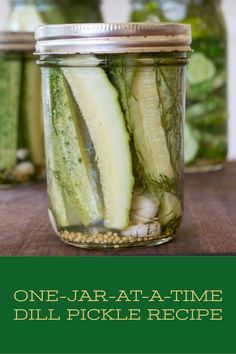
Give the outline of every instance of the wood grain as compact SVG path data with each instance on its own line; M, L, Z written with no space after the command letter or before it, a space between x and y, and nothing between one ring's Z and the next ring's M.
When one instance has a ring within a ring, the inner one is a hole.
M44 184L39 184L5 190L0 190L0 256L92 256L109 255L124 256L141 255L145 256L166 255L236 255L236 162L227 164L223 171L205 174L187 175L185 179L185 212L183 222L176 239L170 243L158 247L146 248L140 248L124 250L92 251L79 249L66 245L59 240L52 230L48 220L47 211L47 201L46 188Z

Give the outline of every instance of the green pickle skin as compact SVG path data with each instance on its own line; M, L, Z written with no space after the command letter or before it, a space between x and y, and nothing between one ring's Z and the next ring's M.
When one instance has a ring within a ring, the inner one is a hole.
M15 166L16 162L16 154L18 138L19 109L21 78L21 61L16 57L9 58L5 56L0 56L0 95L1 99L0 112L0 182L5 179L5 174L10 176L12 170Z
M55 180L53 184L61 186L57 189L64 189L56 192L56 188L52 188L53 195L50 198L52 205L54 200L53 196L56 194L65 194L71 205L77 210L78 218L86 227L100 221L102 217L102 205L97 195L96 188L92 188L93 179L92 170L87 160L82 134L79 131L77 117L71 108L65 85L63 74L60 68L43 69L43 86L49 86L51 97L51 101L49 106L45 103L46 111L51 113L49 115L46 113L45 127L46 149L51 152L51 159L49 158L47 163L48 169L53 176L51 178ZM44 97L44 101L47 102L47 97ZM61 217L56 212L57 218Z
M1 186L25 183L32 181L40 177L44 168L44 152L43 135L42 116L40 108L41 95L40 94L40 72L32 57L29 58L23 54L11 54L5 53L0 56L0 95L1 99L0 112L0 182Z
M166 10L165 1L161 0L149 1L151 0L133 0L133 9L130 20L135 22L146 21L162 21L169 22L171 21L192 24L192 36L193 40L192 45L193 53L189 55L190 61L187 70L187 102L185 140L185 160L186 170L192 172L214 170L220 168L226 160L228 147L227 137L227 39L226 28L222 11L220 7L220 1L212 0L202 0L197 3L194 1L184 1L176 0L172 2L172 6L180 6L183 12L178 19L171 18Z
M85 56L75 55L69 58L51 57L45 58L40 62L43 80L43 100L49 208L51 222L56 232L64 242L77 246L93 248L99 247L113 248L162 244L173 238L178 230L182 216L182 180L184 163L183 148L183 130L185 98L185 68L187 60L185 54L151 54L147 55L114 55L90 57L94 62L93 69L85 67ZM95 79L99 85L99 92L93 89L96 84Z

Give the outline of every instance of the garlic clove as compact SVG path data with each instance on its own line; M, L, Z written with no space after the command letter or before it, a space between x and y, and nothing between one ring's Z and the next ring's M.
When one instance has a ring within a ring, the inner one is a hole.
M150 219L150 218L143 217L135 213L131 212L130 215L130 219L133 225L134 224L140 225L143 224L147 224L155 218Z
M143 193L145 194L137 195L139 194L134 194L132 202L131 211L131 215L130 215L132 223L146 223L148 222L157 216L160 204L159 200L156 198L147 193Z

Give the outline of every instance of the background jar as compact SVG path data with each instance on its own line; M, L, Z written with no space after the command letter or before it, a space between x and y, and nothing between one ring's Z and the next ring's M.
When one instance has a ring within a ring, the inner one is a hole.
M186 170L192 172L216 170L222 167L227 157L227 151L228 147L227 136L227 36L225 23L220 0L176 0L172 1L156 0L152 1L148 0L134 0L131 21L175 21L192 24L192 34L193 42L192 47L194 52L190 57L190 63L188 67L187 78L187 105L185 139L185 154Z
M56 232L63 241L81 247L110 247L114 248L161 244L170 240L174 237L180 224L182 212L183 128L185 105L185 78L186 52L190 50L191 34L189 25L116 24L86 25L45 26L36 30L37 46L37 53L41 54L39 63L42 68L44 118L50 218Z
M102 21L102 18L99 0L85 0L87 1L79 0L11 0L11 11L9 19L9 23L11 23L10 30L17 31L33 31L37 25L46 24L68 23L81 22L98 22Z
M32 54L35 44L34 37L28 33L23 33L1 32L0 35L0 184L4 186L9 184L29 182L42 176L44 169L44 161L43 130L41 110L40 79L40 74Z

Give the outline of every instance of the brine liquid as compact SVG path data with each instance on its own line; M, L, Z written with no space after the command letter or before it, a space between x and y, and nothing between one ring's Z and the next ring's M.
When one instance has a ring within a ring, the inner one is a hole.
M52 65L42 67L44 107L49 203L49 216L55 231L63 241L81 247L109 247L114 248L144 245L153 245L166 242L174 237L180 224L182 213L183 134L184 108L184 83L185 59L177 57L154 55L149 58L137 58L131 66L129 56L111 56L105 63L99 58L89 57L98 65L93 67L75 65L82 57L76 56L68 59L68 64L73 62L73 67ZM159 65L160 59L163 64Z

